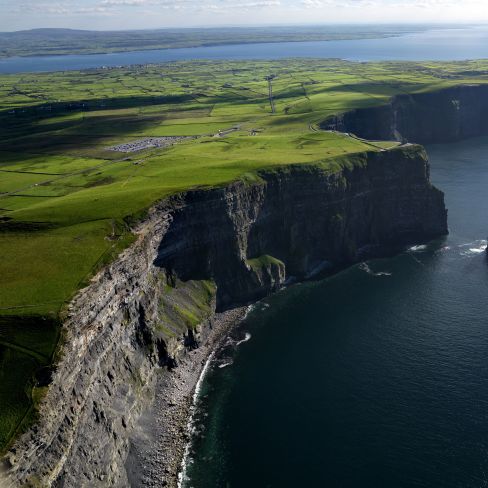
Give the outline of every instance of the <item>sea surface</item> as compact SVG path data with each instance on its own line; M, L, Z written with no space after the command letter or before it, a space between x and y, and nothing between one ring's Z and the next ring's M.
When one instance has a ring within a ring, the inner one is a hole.
M377 260L355 266L321 282L297 285L257 305L211 365L200 390L192 445L184 487L204 488L279 487L378 488L382 487L477 488L488 486L488 264L485 251L488 228L488 137L454 144L429 146L433 182L446 193L451 234L426 246L416 246L391 259Z
M488 58L488 26L475 26L469 27L431 30L403 35L397 37L360 40L267 43L227 45L221 46L138 51L106 54L29 57L14 57L0 60L0 73L12 73L75 70L100 67L104 66L108 67L167 62L182 60L207 59L214 60L276 59L293 57L324 58L339 58L354 61L410 60L414 61L431 60L447 61L484 58Z

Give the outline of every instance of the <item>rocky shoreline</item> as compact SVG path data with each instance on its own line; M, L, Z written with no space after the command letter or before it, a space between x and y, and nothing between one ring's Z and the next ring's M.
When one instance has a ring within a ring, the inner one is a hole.
M181 470L186 447L190 440L189 423L191 418L194 392L203 370L210 356L223 342L231 330L246 317L248 307L241 307L222 313L216 314L212 322L212 328L205 343L182 357L176 369L160 371L154 401L151 407L141 416L135 431L126 465L129 481L133 488L144 487L164 487L174 488L178 487L178 476Z

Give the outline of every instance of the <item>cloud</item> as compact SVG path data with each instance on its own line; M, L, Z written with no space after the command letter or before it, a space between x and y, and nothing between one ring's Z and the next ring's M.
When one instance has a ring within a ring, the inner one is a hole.
M78 2L73 2L67 1L65 2L44 2L24 3L18 4L10 11L13 13L26 13L50 15L55 15L62 16L76 14L107 14L108 10L107 7L98 4L84 7L78 6Z
M308 9L317 9L325 7L358 8L375 8L379 9L383 8L394 9L396 8L401 9L418 8L433 9L459 7L461 3L457 0L301 0L300 3L303 8ZM468 9L470 5L485 5L485 0L463 0L463 7Z
M156 16L163 11L172 11L176 13L184 11L199 12L205 12L215 14L222 14L240 11L246 11L284 7L282 0L96 0L81 2L74 0L58 1L25 1L16 5L9 10L15 14L28 13L32 15L37 14L48 17L59 16L107 15L113 15L123 16L128 9L137 9L138 16Z
M269 8L278 7L282 5L281 0L261 0L263 1L240 2L226 2L225 6L221 3L215 4L216 3L208 4L204 2L200 2L198 7L201 9L220 11L236 10L240 9L243 10L263 8Z
M0 0L0 31L3 18L6 28L20 28L51 25L80 28L93 27L102 29L111 28L138 28L171 27L201 25L240 25L265 23L285 24L333 22L350 23L365 23L390 22L394 23L443 21L450 22L488 20L487 0L280 0Z
M155 3L147 0L102 0L101 5L110 7L119 6L139 6L143 5L154 4Z
M102 0L101 5L105 7L132 7L149 6L154 7L171 8L175 10L186 9L199 10L203 9L208 10L217 10L222 11L240 9L263 8L282 6L281 0L259 0L243 2L237 1L224 1L222 0L217 2L213 1L198 0L180 0L176 1L162 0Z

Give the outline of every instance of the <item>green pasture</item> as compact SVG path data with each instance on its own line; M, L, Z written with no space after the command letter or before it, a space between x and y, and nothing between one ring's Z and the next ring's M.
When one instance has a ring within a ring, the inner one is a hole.
M104 265L135 240L129 225L158 200L184 190L219 186L241 178L255 181L257 171L294 164L317 164L325 171L338 171L351 154L392 149L397 144L386 141L372 145L342 134L318 131L318 124L328 116L352 109L385 104L394 94L423 92L460 84L488 82L488 61L448 63L352 63L333 60L290 60L254 62L201 61L75 72L10 75L0 76L0 317L0 449L6 446L21 426L35 417L34 399L38 397L39 371L51 363L60 331L55 321L74 294ZM149 148L127 153L113 151L112 147L153 137L195 136L165 148ZM268 78L272 82L274 114L269 96Z

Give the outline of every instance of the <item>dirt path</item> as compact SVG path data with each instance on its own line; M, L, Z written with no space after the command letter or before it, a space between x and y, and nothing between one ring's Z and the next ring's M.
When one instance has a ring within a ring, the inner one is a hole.
M271 76L270 78L269 76L267 80L268 81L269 101L270 101L271 111L274 115L276 113L275 104L273 97L272 80Z

